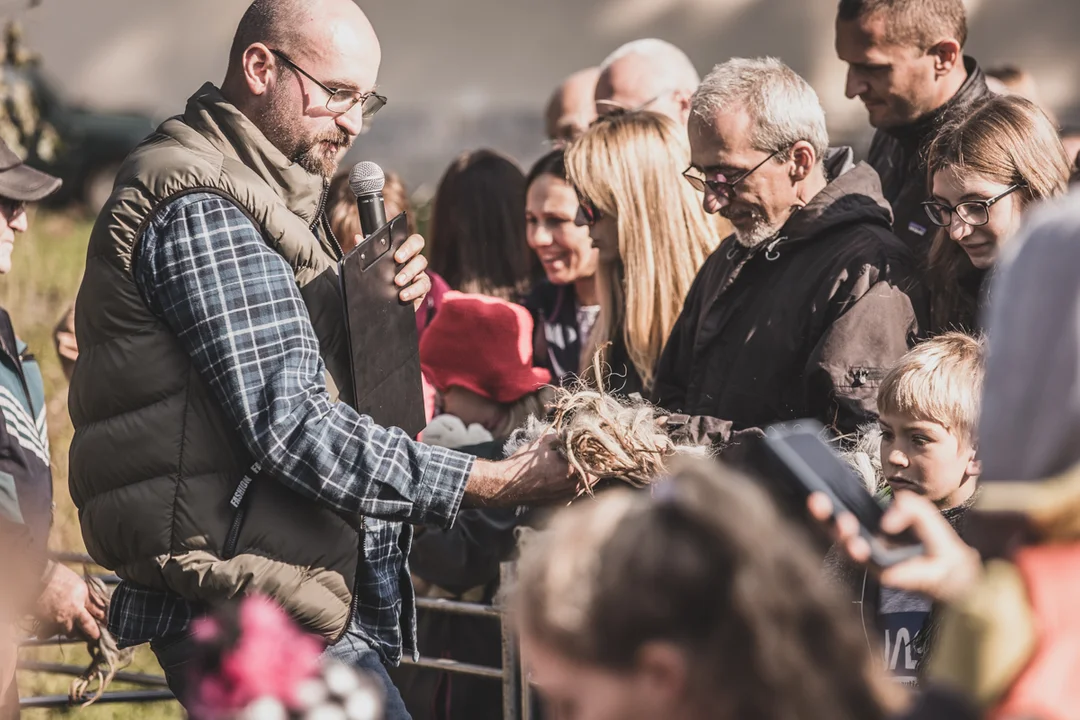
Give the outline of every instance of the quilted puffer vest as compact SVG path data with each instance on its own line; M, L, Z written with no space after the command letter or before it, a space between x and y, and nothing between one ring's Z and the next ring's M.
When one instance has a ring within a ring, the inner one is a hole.
M76 333L80 352L70 388L69 407L75 430L70 453L70 488L88 550L95 561L128 580L150 588L171 590L190 600L215 603L242 593L260 592L277 600L306 628L332 640L343 634L350 612L362 522L322 508L273 481L260 482L235 428L228 422L171 331L145 305L133 280L132 261L142 232L159 207L186 193L216 192L242 208L274 249L292 265L330 373L340 387L348 387L345 337L334 257L340 252L326 226L324 181L287 160L213 85L206 84L190 99L184 115L168 120L129 156L90 237L86 270L77 300ZM246 488L241 514L234 501L245 475L255 478Z

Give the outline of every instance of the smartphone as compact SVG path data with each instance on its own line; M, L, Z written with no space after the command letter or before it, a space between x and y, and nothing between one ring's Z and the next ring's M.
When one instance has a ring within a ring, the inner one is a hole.
M871 547L871 563L883 569L925 553L924 548L910 531L895 535L882 533L880 525L884 511L852 469L840 458L823 438L826 429L815 420L803 420L794 423L770 426L766 431L761 448L764 455L765 471L771 475L771 480L783 483L788 491L797 496L805 513L805 500L811 493L821 492L829 498L834 508L834 514L845 511L851 513L859 522L859 533Z

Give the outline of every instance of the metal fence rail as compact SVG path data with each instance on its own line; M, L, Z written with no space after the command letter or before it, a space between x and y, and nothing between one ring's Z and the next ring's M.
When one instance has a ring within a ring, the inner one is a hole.
M418 667L446 672L501 680L503 689L503 720L531 720L532 701L528 683L522 681L521 663L517 640L510 620L499 604L489 605L441 599L417 598L417 607L428 611L468 617L487 617L500 620L502 644L502 668L497 668L461 662L449 659L420 656L415 662L410 658L403 659L403 663ZM136 703L155 702L175 699L171 691L165 690L120 691L104 693L94 704L113 703ZM20 669L37 672L79 676L85 668L57 663L26 661L18 663ZM25 698L20 699L20 708L48 708L67 707L71 705L69 697L57 695ZM119 672L114 680L153 687L168 688L164 677L140 673ZM21 647L38 647L66 644L74 644L82 642L62 636L44 639L28 638L21 643ZM59 562L93 565L94 561L87 555L76 553L52 553L53 559ZM514 563L502 563L500 567L500 583L504 588L513 581L516 569ZM114 575L95 575L107 584L119 583L119 578Z

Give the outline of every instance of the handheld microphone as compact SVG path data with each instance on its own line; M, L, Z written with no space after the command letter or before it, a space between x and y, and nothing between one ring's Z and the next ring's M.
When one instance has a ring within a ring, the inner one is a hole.
M356 198L362 233L367 237L374 233L386 223L383 193L385 178L382 168L374 162L363 161L356 164L350 174L349 185Z

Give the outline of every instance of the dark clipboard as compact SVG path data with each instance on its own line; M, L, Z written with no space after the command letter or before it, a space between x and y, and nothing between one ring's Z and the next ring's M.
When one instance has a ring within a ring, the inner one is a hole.
M401 213L364 240L340 260L340 275L348 337L355 409L385 427L398 427L414 439L426 426L416 321L412 304L400 302L394 279L400 269L393 256L409 235L405 213Z

